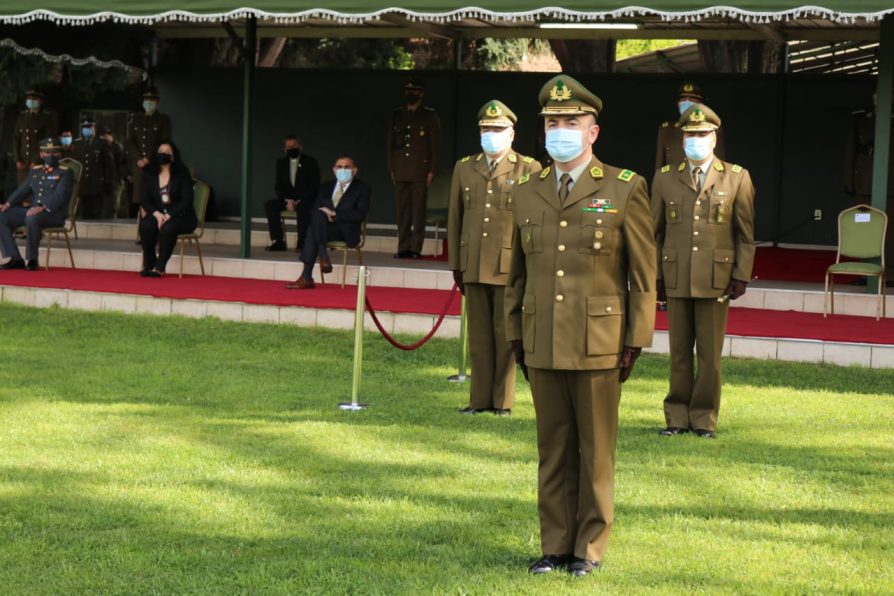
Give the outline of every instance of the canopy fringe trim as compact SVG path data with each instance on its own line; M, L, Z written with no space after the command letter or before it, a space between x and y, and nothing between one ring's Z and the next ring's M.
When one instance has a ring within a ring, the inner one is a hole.
M39 48L27 48L8 38L0 40L0 47L8 47L12 49L17 53L24 56L36 56L46 61L56 63L61 63L66 62L76 66L84 66L89 65L100 68L114 68L124 70L133 74L141 74L145 71L141 69L127 64L119 60L101 60L93 56L85 58L76 58L68 54L55 55L50 54Z

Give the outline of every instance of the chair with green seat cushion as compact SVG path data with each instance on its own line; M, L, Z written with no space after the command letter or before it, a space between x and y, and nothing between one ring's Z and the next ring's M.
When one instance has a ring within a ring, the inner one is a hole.
M190 233L178 235L178 240L180 244L180 261L179 276L181 279L183 274L184 252L185 244L188 242L195 245L200 265L201 275L205 275L203 260L199 239L203 236L205 217L210 195L210 188L206 183L199 180L194 180L194 208L197 219L197 225L195 230Z
M827 302L829 306L828 312L834 313L834 275L847 275L869 277L877 277L879 281L877 313L876 320L886 316L885 298L884 294L886 281L884 248L887 224L887 216L885 212L867 205L863 204L843 210L838 217L839 242L836 263L828 267L825 278L824 317L827 316ZM880 259L880 264L864 260L841 262L842 257L857 259ZM825 300L825 295L829 295L829 300Z
M360 240L355 246L348 246L346 242L342 241L331 241L327 242L327 249L330 251L335 250L339 250L343 251L341 288L345 287L347 266L347 257L349 249L355 249L357 255L358 267L363 265L363 261L362 248L365 242L367 223L365 219L361 224L360 235ZM325 283L324 276L321 270L320 274L321 278L321 283Z

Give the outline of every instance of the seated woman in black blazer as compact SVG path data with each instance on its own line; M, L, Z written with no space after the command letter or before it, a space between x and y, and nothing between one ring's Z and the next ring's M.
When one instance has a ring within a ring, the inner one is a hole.
M180 159L179 151L173 141L163 141L142 177L141 209L146 213L139 223L143 254L143 265L140 276L149 277L160 277L164 274L167 263L176 245L178 235L193 232L197 226L197 219L194 208L193 191L193 181L188 170ZM159 250L156 256L156 244Z

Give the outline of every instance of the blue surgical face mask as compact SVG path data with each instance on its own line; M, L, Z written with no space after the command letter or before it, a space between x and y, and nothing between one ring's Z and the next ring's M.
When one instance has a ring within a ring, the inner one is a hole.
M566 163L571 161L580 156L584 150L584 131L577 130L573 130L566 128L556 128L546 132L546 137L545 148L554 161L558 163Z
M335 174L336 178L339 183L350 183L353 177L353 172L351 169L341 168L335 168Z
M70 146L72 142L72 138L69 136L62 136L60 139L62 145L68 147L66 146Z
M26 107L30 110L35 110L39 108L40 106L40 102L38 99L34 99L28 98L25 103L26 103Z
M94 135L94 131L92 127L83 127L81 131L84 138L92 138Z
M511 146L509 129L499 132L490 131L481 133L481 146L484 152L490 155L496 155L500 154Z
M698 162L703 161L711 155L713 148L711 135L700 137L693 136L684 138L684 151L686 155L690 160Z
M688 100L680 100L678 103L679 110L680 116L695 103Z
M145 100L142 102L142 106L145 111L150 114L155 112L157 108L157 102L150 100Z

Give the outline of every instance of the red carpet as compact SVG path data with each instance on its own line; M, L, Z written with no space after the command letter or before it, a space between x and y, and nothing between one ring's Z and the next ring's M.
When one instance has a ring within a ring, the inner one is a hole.
M0 284L5 285L144 295L177 299L196 299L282 306L301 306L313 308L356 309L356 286L341 288L339 284L318 285L314 290L286 290L284 281L185 275L181 280L175 274L158 279L141 277L135 272L58 268L52 268L48 271L31 272L20 270L0 271ZM439 290L401 289L367 286L367 295L376 310L397 313L441 314L450 292ZM460 315L460 300L458 292L452 300L448 315Z
M356 286L347 286L343 289L336 284L320 285L317 289L304 291L286 290L282 281L215 277L185 276L181 280L172 275L161 279L140 278L136 273L115 271L56 269L46 272L0 271L0 285L64 289L144 295L177 299L197 299L283 306L300 306L314 308L354 309L356 304ZM838 315L823 319L822 314L738 308L730 308L728 334L754 337L791 338L882 344L894 344L894 318L876 322L874 318ZM369 286L367 294L375 310L397 313L439 314L450 296L450 291L390 288ZM460 310L459 293L452 297L448 314L458 315ZM667 330L666 313L659 311L656 329Z
M795 249L775 247L757 247L754 266L752 275L755 279L766 280L824 283L826 268L835 262L836 250L828 250Z

